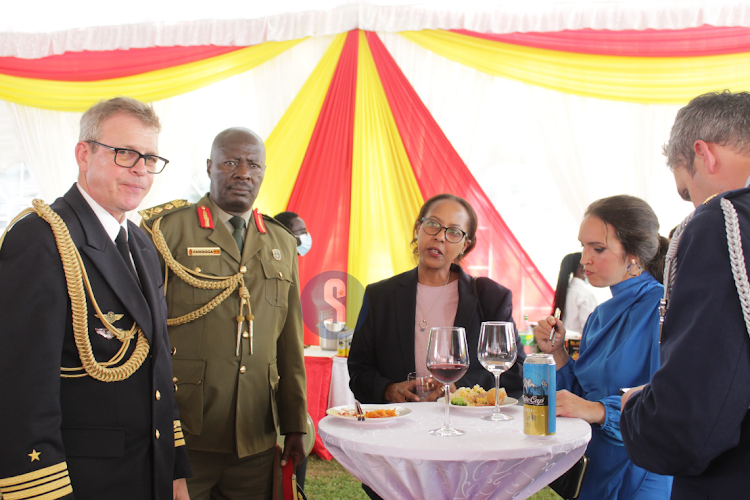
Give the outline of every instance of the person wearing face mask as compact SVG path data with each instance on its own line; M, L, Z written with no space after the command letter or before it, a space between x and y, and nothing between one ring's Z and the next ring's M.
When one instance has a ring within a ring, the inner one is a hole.
M540 321L534 332L540 351L554 356L557 368L557 416L582 418L592 425L592 435L586 453L590 459L579 496L580 500L666 500L670 494L672 478L649 472L633 464L627 456L620 431L620 388L647 383L659 367L659 302L663 293L663 265L669 241L658 234L659 224L654 212L646 202L636 197L620 195L594 201L587 209L580 227L579 239L583 247L580 261L591 284L596 287L610 287L613 297L595 308L584 325L578 360L572 360L563 346L567 324L551 316ZM555 329L553 341L550 336L553 325Z
M312 238L307 229L304 220L298 216L295 212L287 211L277 214L274 218L288 229L296 237L298 255L301 257L308 253L312 246Z
M562 260L555 293L552 310L560 309L562 313L560 319L565 321L567 330L581 333L588 317L597 305L597 300L592 291L585 276L584 269L580 262L582 255L580 251L566 255Z

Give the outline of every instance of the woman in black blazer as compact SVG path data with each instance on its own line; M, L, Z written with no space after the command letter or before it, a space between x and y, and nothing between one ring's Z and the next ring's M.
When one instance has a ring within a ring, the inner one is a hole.
M512 321L512 294L508 289L488 278L471 278L458 264L476 245L477 217L470 204L461 198L448 194L442 194L429 199L423 206L415 223L412 245L418 261L417 268L374 284L367 286L348 360L351 390L361 403L375 403L417 401L417 396L407 389L407 374L416 371L416 362L426 363L426 349L422 360L415 360L415 336L417 329L446 325L430 324L430 303L418 304L418 284L434 287L457 288L458 301L452 325L465 327L470 355L470 365L466 374L455 385L459 387L473 387L476 383L488 390L494 387L494 376L482 367L477 358L477 350L481 321ZM521 347L516 364L501 376L500 383L511 397L519 397L522 391L522 367L525 355ZM438 388L427 400L434 400L442 394ZM521 345L516 331L516 344Z

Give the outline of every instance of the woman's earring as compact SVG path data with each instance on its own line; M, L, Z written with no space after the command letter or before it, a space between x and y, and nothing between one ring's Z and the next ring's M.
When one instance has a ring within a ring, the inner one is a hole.
M626 271L631 277L635 277L639 276L642 272L642 268L639 263L638 265L634 259L631 259L631 263L627 267ZM637 273L635 274L634 275L631 271L631 267L633 266L637 266Z

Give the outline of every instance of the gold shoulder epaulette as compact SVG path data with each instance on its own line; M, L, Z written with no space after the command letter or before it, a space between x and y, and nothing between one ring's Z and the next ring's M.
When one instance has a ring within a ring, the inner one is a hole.
M192 205L191 203L186 200L179 199L160 205L139 211L144 224L151 228L154 219L179 211Z

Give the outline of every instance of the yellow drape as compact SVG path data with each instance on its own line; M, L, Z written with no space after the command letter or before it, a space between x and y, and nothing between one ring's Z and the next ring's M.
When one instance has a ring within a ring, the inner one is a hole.
M409 244L412 238L414 221L423 202L419 189L388 102L364 33L360 30L359 43L353 149L350 227L348 263L349 274L365 285L375 282L405 271L415 266ZM360 308L362 297L355 293L356 287L349 285L347 297L347 324L354 325Z
M345 43L347 34L343 33L336 36L327 50L265 142L267 155L265 177L255 205L261 212L272 216L280 212L285 211L293 190L313 132Z
M488 74L571 94L613 100L653 104L684 104L697 95L710 91L728 89L735 91L750 89L750 53L696 57L632 57L583 54L542 49L508 44L441 30L425 30L416 32L400 32L403 37L437 54Z
M133 97L145 102L150 102L168 98L197 89L253 68L277 56L303 40L299 39L282 42L268 42L207 59L186 64L127 77L87 82L56 81L0 75L0 99L28 106L59 111L78 112L84 111L98 101L118 96Z

